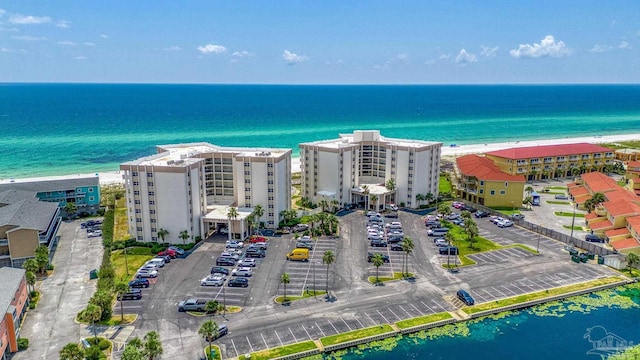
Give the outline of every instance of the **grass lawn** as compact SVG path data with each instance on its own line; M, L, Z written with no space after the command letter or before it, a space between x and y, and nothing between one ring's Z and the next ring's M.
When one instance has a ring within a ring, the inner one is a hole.
M112 315L111 319L103 321L97 322L96 324L111 326L127 325L133 323L137 319L138 315L136 314L124 314L124 321L121 320L120 307L116 306L114 309L114 315Z
M404 320L394 323L401 329L410 328L412 327L435 322L452 318L451 314L447 312L442 312L414 318Z
M621 142L611 143L601 144L602 146L607 147L613 149L637 148L640 148L640 141L623 141L625 142Z
M640 248L632 248L634 249L622 250L621 253L625 254L633 253L640 256Z
M115 270L115 275L116 279L131 279L139 268L147 261L155 256L151 252L151 248L145 247L132 247L127 249L126 263L128 266L129 272L129 276L127 276L127 271L125 265L125 261L124 250L116 250L111 252L111 260L113 267Z
M275 348L265 350L253 353L251 353L250 360L264 360L271 359L284 356L298 353L310 350L317 349L316 345L313 341L310 340L303 342ZM238 359L245 359L245 355L241 355Z
M326 294L326 291L322 290L315 290L317 291L310 290L308 293L305 291L302 292L303 296L294 296L287 294L287 301L294 301L302 299ZM275 302L279 304L283 303L284 300L284 296L280 296L276 297Z
M554 212L554 215L559 216L569 217L573 217L575 213L571 212L565 212L557 211L559 212ZM575 215L576 218L584 218L585 216L585 214L577 213Z
M548 186L544 188L548 189L563 190L565 190L568 188L565 186Z
M452 191L452 186L450 181L449 178L443 175L440 175L438 189L439 193L443 193L450 194Z
M381 276L378 278L378 282L384 282L389 281L398 280L406 278L402 272L394 272L393 277L385 277ZM376 282L376 276L370 276L369 278L368 276L368 281L373 284L377 283ZM415 275L413 273L409 273L407 277L411 278Z
M352 331L345 333L338 334L321 338L320 340L323 345L326 346L337 344L368 337L390 332L394 329L388 324L381 325Z
M564 205L570 205L570 202L566 201L559 201L553 200L549 200L545 202L549 203L547 204Z
M205 347L204 351L207 357L207 359L212 360L220 360L222 359L221 356L220 348L216 345L212 345L211 348L209 346ZM215 353L214 357L211 357L209 356L210 350L213 350Z
M630 272L629 269L617 270L620 273L626 276L633 278L640 277L640 270L633 268L632 267Z
M583 227L581 226L573 226L573 230L577 230L579 231L583 230ZM567 229L571 229L572 227L569 225L563 225L563 227Z
M121 240L125 240L130 238L130 234L128 233L127 212L125 202L125 197L116 201L116 208L114 214L114 223L113 240L116 241Z
M463 309L467 314L471 314L479 312L498 308L515 304L523 303L528 301L541 299L552 296L569 293L575 291L582 290L602 285L614 283L619 281L622 279L616 276L617 277L611 277L565 286L537 292L525 294L482 304L476 305Z

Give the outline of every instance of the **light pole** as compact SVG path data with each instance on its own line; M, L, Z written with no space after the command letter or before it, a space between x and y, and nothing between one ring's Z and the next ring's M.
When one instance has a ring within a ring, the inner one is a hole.
M578 203L574 203L573 208L573 212L571 228L571 232L570 239L572 245L573 243L573 236L575 220L575 211L577 204Z
M311 261L311 265L313 266L312 273L313 271L313 295L315 298L316 292L316 284L315 267L315 261Z
M127 258L127 248L125 245L124 250L125 264L127 277L129 277L129 272Z
M539 245L541 236L541 232L540 231L538 237L537 242L537 246L536 251L538 255L540 255L539 250ZM543 226L541 223L541 228L543 228Z
M226 316L226 300L225 291L225 287L224 282L222 286L223 294L223 317Z

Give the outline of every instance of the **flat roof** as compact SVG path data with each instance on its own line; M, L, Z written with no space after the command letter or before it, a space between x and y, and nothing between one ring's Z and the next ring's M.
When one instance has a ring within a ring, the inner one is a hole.
M230 221L227 215L229 210L233 206L217 204L212 205L207 205L207 214L201 218L205 221L214 221L218 222L223 221ZM253 208L237 207L238 217L232 220L245 220L253 213L254 209Z
M79 187L99 186L99 177L97 173L95 176L79 175L72 175L45 177L39 178L17 179L6 179L0 180L0 191L12 189L18 190L40 192L50 192L64 190L74 190Z
M237 156L254 157L265 157L278 158L291 151L291 149L277 148L245 147L223 147L204 142L200 142L196 143L188 143L176 144L158 145L157 148L162 150L180 154L189 157L195 156L199 154L214 153L229 153Z
M173 152L167 151L123 163L120 165L127 166L159 166L182 167L186 167L198 162L202 161L205 159L197 158L191 158L184 156L179 152Z
M388 138L381 135L378 130L357 130L352 134L339 134L339 138L335 139L321 140L310 142L302 143L299 145L321 146L327 148L337 149L356 145L362 142L378 141L387 145L394 145L402 147L419 148L433 146L442 146L442 142L416 140L406 139Z
M17 291L24 276L26 271L23 269L8 267L2 267L0 270L0 281L3 285L3 289L0 293L0 312L4 319L4 314L6 314L11 305L16 291Z

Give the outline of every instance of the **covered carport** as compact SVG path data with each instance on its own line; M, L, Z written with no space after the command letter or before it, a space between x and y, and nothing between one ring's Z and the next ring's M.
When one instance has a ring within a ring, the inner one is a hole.
M205 228L206 237L208 237L224 228L228 228L228 239L243 239L249 236L249 228L247 220L250 217L254 210L253 208L238 208L227 205L209 205L207 208L207 213L202 219L204 230ZM236 214L232 217L229 216L231 209L236 209Z

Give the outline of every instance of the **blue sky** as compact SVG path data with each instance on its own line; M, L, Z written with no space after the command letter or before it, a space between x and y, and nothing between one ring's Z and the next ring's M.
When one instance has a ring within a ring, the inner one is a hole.
M0 82L87 82L317 84L450 84L507 83L640 83L640 5L638 1L426 1L214 1L161 1L6 0L0 3Z

